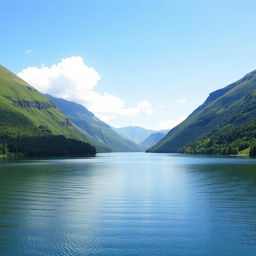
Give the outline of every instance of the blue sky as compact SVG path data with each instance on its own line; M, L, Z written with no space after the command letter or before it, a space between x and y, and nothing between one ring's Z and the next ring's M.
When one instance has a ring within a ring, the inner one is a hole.
M138 125L157 129L172 126L190 113L203 102L209 93L234 81L256 68L256 53L255 49L256 37L256 1L182 0L88 0L21 1L1 0L0 5L1 55L1 64L15 72L21 74L38 89L82 103L104 120L115 126ZM83 74L80 81L67 75L70 65L75 66L90 77L88 82ZM59 80L69 85L62 84L67 89L64 94ZM48 85L42 84L45 80L43 76L47 77ZM47 70L41 70L43 62ZM33 66L38 69L26 69ZM83 93L83 80L85 85ZM108 108L113 101L113 106ZM38 73L38 79L34 77Z

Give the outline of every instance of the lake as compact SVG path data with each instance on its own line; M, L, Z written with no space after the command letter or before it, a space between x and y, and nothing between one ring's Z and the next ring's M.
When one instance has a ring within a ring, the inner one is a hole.
M177 256L190 255L219 256L256 256L256 159L223 158L181 155L177 154L115 153L99 154L95 158L30 160L8 161L2 159L0 163L0 256L47 255L60 256L64 255L77 256L93 255L144 256L172 255Z

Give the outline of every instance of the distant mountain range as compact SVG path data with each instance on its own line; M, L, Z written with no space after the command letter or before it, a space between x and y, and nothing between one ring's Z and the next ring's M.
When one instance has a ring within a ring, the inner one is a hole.
M156 132L151 134L145 139L145 140L140 143L140 145L144 147L146 149L148 149L156 144L165 136L167 132Z
M143 147L121 136L117 133L108 125L96 117L95 115L82 105L69 101L60 98L56 98L50 95L46 95L56 106L76 127L78 127L80 132L84 134L91 143L96 146L98 152L115 151L124 152L128 152L143 151Z
M252 151L255 146L256 140L256 71L253 71L238 81L229 85L210 94L204 103L198 108L184 121L173 129L158 143L147 151L149 152L176 152L195 153L218 154L234 154Z
M169 132L166 130L159 131L155 130L146 129L138 126L126 126L128 127L114 128L113 128L115 131L124 137L135 142L135 143L140 144L146 140L151 134L160 132L165 133Z

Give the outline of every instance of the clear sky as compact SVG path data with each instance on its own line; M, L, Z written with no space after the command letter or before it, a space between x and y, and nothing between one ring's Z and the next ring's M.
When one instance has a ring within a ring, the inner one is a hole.
M209 93L234 81L256 68L256 0L250 0L139 0L26 0L0 0L0 19L1 45L0 49L1 63L43 92L46 92L82 103L98 116L113 126L139 125L149 128L167 128L172 126L190 113L205 100Z

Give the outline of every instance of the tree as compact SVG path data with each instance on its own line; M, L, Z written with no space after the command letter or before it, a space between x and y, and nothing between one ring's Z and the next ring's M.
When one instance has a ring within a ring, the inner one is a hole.
M250 156L252 157L256 157L256 144L253 144L250 148Z
M7 144L0 144L0 154L6 155L10 153L9 152Z

